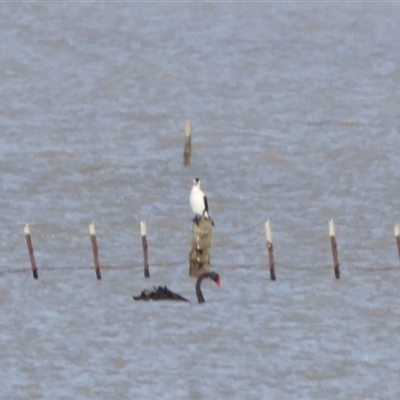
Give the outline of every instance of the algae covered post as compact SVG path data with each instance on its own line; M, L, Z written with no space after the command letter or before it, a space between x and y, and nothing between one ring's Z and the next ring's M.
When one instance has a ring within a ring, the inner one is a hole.
M189 275L193 277L199 277L202 273L210 271L211 243L213 223L211 219L207 218L201 218L193 222L191 246L191 250L189 256Z

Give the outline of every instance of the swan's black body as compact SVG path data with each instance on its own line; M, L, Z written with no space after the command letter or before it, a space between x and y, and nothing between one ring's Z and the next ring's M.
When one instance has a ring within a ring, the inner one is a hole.
M171 291L165 286L159 286L158 288L154 287L153 290L145 290L138 296L133 296L134 300L142 300L146 301L153 300L163 300L184 301L188 302L189 300L178 294ZM213 280L220 287L220 278L218 274L214 272L206 272L199 276L196 282L196 286L195 286L198 303L204 303L205 301L201 289L201 283L204 278L209 278Z
M160 286L158 288L154 287L153 290L148 290L150 289L143 290L141 294L138 296L133 296L134 300L143 300L147 301L152 300L167 300L184 301L188 302L189 300L180 295L175 293L171 291L165 286L164 287Z

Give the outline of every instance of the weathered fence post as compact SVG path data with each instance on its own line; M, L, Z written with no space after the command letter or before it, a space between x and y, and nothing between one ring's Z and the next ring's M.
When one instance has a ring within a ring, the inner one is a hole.
M212 229L213 225L211 220L206 218L200 218L197 223L195 222L193 223L192 234L192 245L191 250L189 256L189 275L193 277L197 277L204 272L208 272L210 269L211 247Z
M274 256L273 251L273 247L272 232L271 227L270 220L267 220L265 223L266 236L266 240L269 258L269 262L270 276L271 280L276 280L275 271Z
M191 140L192 130L191 119L186 119L185 124L185 133L184 154L184 166L190 166L191 152Z
M335 228L333 219L329 220L329 232L331 244L333 258L334 266L334 271L336 279L340 279L340 273L338 257L337 245L336 241L335 232Z
M141 220L140 223L141 236L142 242L143 254L144 270L144 274L145 278L150 278L149 267L148 254L147 233L147 225L145 220Z
M394 225L394 233L396 240L398 252L399 260L400 258L400 224L398 223Z
M98 249L96 236L95 225L93 221L89 226L89 231L91 239L92 248L94 260L95 270L97 279L100 280L101 278L100 264L99 262Z
M38 279L38 274L34 253L31 237L30 231L29 224L24 225L24 232L27 245L28 249L29 256L32 269L33 277L34 279Z

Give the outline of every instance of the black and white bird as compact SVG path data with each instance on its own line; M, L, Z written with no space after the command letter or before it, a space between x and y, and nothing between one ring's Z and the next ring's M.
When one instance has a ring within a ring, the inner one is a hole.
M191 190L190 197L190 204L192 209L195 214L194 222L198 223L199 219L203 217L210 219L213 225L215 224L210 217L208 210L208 203L207 198L203 191L200 188L200 179L196 177L193 181L193 186Z

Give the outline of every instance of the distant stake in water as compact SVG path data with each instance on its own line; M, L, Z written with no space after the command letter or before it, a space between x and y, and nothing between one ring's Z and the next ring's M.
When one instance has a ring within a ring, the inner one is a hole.
M336 279L340 279L340 273L338 257L337 245L336 241L335 232L335 228L333 219L332 219L330 220L329 221L329 232L333 257L334 265L334 271Z
M143 253L144 270L144 274L145 278L150 278L149 267L148 253L147 234L147 225L145 220L141 220L143 221L140 221L140 227L142 243Z
M185 134L184 155L184 166L190 166L191 152L191 146L192 126L191 120L189 117L185 122Z
M394 233L396 240L398 252L399 260L400 258L400 224L398 223L394 225Z
M92 248L94 260L96 276L99 281L101 278L100 264L99 262L98 249L96 236L95 225L93 221L89 226L89 231L91 239Z
M33 276L34 279L38 279L38 273L34 255L30 231L29 224L24 225L24 232L27 245L31 264Z
M269 261L270 276L271 280L276 280L275 271L274 258L273 249L273 245L272 232L271 227L270 220L265 221L266 239L267 247L268 251Z

